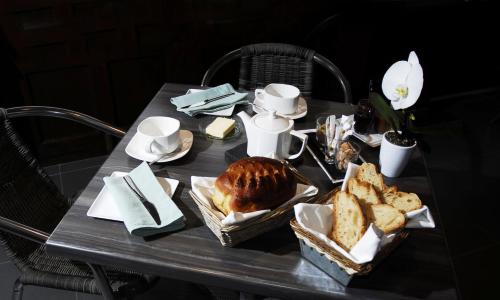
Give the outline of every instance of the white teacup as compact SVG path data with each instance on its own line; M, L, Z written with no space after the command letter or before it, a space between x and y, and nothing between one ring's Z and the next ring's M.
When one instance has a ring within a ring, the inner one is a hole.
M260 100L264 108L270 110L274 110L281 114L292 114L296 112L298 108L298 103L300 91L297 87L287 84L273 83L268 85L263 89L255 89L255 97Z
M179 120L173 118L160 116L155 116L153 117L149 117L143 120L138 126L137 133L145 143L145 151L154 154L164 154L173 152L180 146L180 136L179 134L180 124Z

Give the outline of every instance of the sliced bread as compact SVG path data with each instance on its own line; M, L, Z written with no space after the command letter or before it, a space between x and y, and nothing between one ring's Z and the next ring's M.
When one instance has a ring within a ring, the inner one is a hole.
M405 216L397 209L390 205L386 204L377 204L368 206L366 211L369 222L373 223L386 234L394 232L403 228L405 224Z
M391 186L387 186L383 191L384 196L385 194L396 193L398 192L397 186L393 186L395 185Z
M370 163L363 163L358 170L356 177L359 180L371 183L379 193L383 191L385 187L383 179L383 176L379 173L378 173L375 165Z
M367 205L377 204L381 204L383 203L379 194L371 183L363 181L357 179L352 177L348 181L347 191L352 194L356 196L362 208L366 210Z
M418 209L422 208L422 203L417 194L412 193L408 193L399 191L394 193L384 193L383 198L385 203L389 204L393 206L401 212L406 213Z
M382 193L382 197L383 203L390 204L391 204L393 198L397 197L397 193L398 191L397 187L393 185L394 186L388 186L384 189Z
M346 192L341 191L336 194L333 200L333 222L332 239L341 247L348 251L361 239L366 230L366 220L362 210L355 196Z

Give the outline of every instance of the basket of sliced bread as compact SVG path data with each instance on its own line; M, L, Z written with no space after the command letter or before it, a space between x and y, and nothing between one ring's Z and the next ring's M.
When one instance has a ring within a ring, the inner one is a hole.
M203 217L206 224L220 241L222 245L230 247L287 223L293 216L293 206L298 203L314 203L317 199L318 189L304 176L299 173L293 166L286 162L263 157L249 157L237 161L229 165L227 169L217 177L205 177L191 176L191 183L192 189L189 193L197 205Z
M429 210L416 194L398 190L397 186L386 186L382 175L378 173L375 165L368 163L364 163L360 166L351 163L348 167L342 187L337 188L318 198L316 204L303 203L295 205L295 218L291 220L290 224L300 242L301 252L303 256L342 284L347 285L354 276L366 274L372 270L373 266L386 256L404 239L408 236L408 231L404 228L434 228L434 222Z

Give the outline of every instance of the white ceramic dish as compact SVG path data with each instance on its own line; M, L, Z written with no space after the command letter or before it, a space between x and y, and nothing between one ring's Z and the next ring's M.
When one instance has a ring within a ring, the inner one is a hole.
M357 138L363 142L371 147L377 147L381 145L383 135L381 134L360 134L354 131L353 134L353 136Z
M292 114L276 114L289 119L298 119L303 117L307 115L307 103L304 97L300 96L299 98L298 107L296 113ZM254 102L257 106L255 106L253 106L253 111L256 113L260 113L264 112L263 110L258 107L256 107L259 106L263 108L263 104L262 104L260 99L256 98L255 98Z
M141 140L141 136L135 134L130 141L126 147L125 152L130 156L136 159L149 162L154 161L163 154L157 154L149 153L145 151L144 141ZM181 158L187 154L191 148L193 143L193 135L190 131L180 129L180 135L181 143L180 148L171 153L167 156L157 161L159 163L167 162L175 160Z
M87 212L87 216L104 219L123 222L123 219L113 199L105 185L100 192ZM178 180L168 178L156 177L166 194L170 197L172 197L179 183ZM111 174L111 177L122 177L129 173L116 171Z
M235 106L236 105L234 105L230 107L225 109L210 113L201 113L201 114L217 116L231 116L233 113ZM204 90L200 89L189 89L186 94L190 94L200 92Z

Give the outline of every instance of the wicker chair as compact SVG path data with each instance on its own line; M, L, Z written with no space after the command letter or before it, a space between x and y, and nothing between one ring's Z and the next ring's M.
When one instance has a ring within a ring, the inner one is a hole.
M10 258L18 268L21 274L14 284L12 299L22 299L23 285L33 285L96 294L103 294L106 298L121 297L128 297L136 293L145 291L157 278L128 271L101 268L101 267L60 257L50 256L45 251L45 243L53 230L72 204L70 200L64 197L42 169L13 129L9 119L24 116L50 116L73 120L90 126L112 135L122 137L124 132L89 116L65 109L46 107L28 107L4 109L0 108L0 241Z
M213 64L209 68L204 75L201 84L203 86L208 86L216 73L221 67L240 57L239 89L247 90L251 90L262 87L270 83L285 83L293 85L299 88L304 96L311 96L312 92L313 70L313 64L314 62L327 69L339 82L343 91L345 103L352 103L351 89L348 81L336 65L325 57L310 49L287 44L267 43L248 45L230 52L219 59Z

